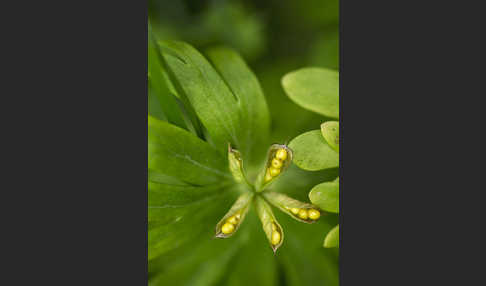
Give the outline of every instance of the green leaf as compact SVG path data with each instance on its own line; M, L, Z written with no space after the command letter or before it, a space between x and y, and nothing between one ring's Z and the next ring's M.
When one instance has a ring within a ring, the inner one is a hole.
M266 192L262 195L267 201L278 208L282 211L287 214L294 219L301 222L308 223L313 223L317 221L317 220L309 218L307 214L305 219L299 217L299 211L304 210L306 214L307 211L313 209L314 211L318 211L317 207L311 204L298 201L284 194L275 192Z
M181 96L187 98L202 123L206 129L211 141L216 147L218 151L224 154L228 143L240 147L240 142L238 135L241 129L240 115L239 113L237 99L220 76L206 59L196 50L191 46L183 42L171 41L160 42L163 51L163 55L168 67L171 78L180 91Z
M327 235L324 241L324 242L323 246L327 248L338 247L339 247L339 225L338 225L332 229Z
M323 210L334 213L339 213L339 181L337 180L332 182L325 182L315 186L309 193L309 198L312 203L318 206Z
M255 196L255 207L257 211L259 217L262 224L263 229L266 235L272 249L275 253L282 244L284 239L284 235L282 227L280 225L277 221L274 215L270 206L264 199L259 196ZM275 244L272 243L272 237L274 232L278 232L280 236L279 242Z
M148 121L148 168L165 175L176 178L188 184L197 185L213 184L232 178L229 173L226 159L222 156L212 147L208 143L203 141L193 134L185 130L170 124L164 121L161 121L149 116Z
M255 148L267 144L270 124L269 114L266 101L260 85L256 77L244 61L235 51L222 47L208 49L206 52L208 59L219 74L228 86L237 99L241 125L241 133L236 136L240 139L240 146L237 147L243 154L246 161L252 163L259 160L264 154L254 154L255 149L265 150L262 148Z
M230 188L227 189L221 189L214 195L187 204L175 206L167 205L158 206L149 201L148 212L148 255L150 260L173 249L177 248L190 243L196 243L200 240L209 240L214 234L214 224L223 214L221 211L229 207L235 198L234 193Z
M148 63L149 85L151 90L152 102L156 99L158 101L160 109L158 111L163 113L167 121L182 128L188 128L185 122L174 92L174 90L169 87L170 82L168 82L164 73L162 65L160 61L161 59L161 55L153 35L150 24L149 26L148 55Z
M339 118L339 73L333 70L321 68L309 67L310 68L305 68L286 74L282 79L282 84L285 91L289 97L296 103L302 107L328 117L335 118Z
M322 124L321 125L321 131L323 136L331 147L338 152L339 152L339 122L337 121L329 121Z
M265 163L256 180L255 187L257 192L261 192L272 183L278 179L288 168L291 164L293 156L292 150L285 145L276 144L272 144L268 150ZM282 155L276 156L281 153ZM285 157L278 157L283 156Z
M250 207L254 194L251 192L246 192L240 196L221 220L217 223L216 228L216 233L215 237L222 238L226 238L232 236L238 229L242 223ZM229 224L233 225L234 230L230 233L222 233L222 226L225 224ZM233 224L230 219L233 219Z
M322 135L321 130L314 130L302 134L293 139L288 146L293 150L293 162L300 168L311 171L315 171L330 168L334 168L339 166L339 154L331 148Z

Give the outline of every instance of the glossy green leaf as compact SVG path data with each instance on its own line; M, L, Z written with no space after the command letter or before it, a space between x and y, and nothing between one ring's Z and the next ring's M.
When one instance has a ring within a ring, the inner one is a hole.
M321 132L326 141L332 148L338 152L339 152L339 122L337 121L328 121L322 124L321 125Z
M339 155L335 150L331 148L322 135L321 130L314 130L302 134L293 139L288 146L293 150L293 155L294 157L293 162L299 167L306 170L313 171L331 168L339 167Z
M226 238L231 236L236 233L238 229L243 222L248 211L251 205L254 195L252 192L247 192L240 195L239 197L222 219L217 223L216 228L216 232L215 237L222 238ZM222 226L227 223L233 225L234 229L231 233L226 233L226 234L222 232ZM229 218L233 218L235 223L234 224L229 221Z
M261 159L264 154L252 152L262 148L256 148L267 143L270 124L269 114L265 98L259 83L256 77L240 56L234 51L230 49L222 47L208 49L205 53L215 69L223 79L237 99L237 103L240 116L241 130L237 136L241 145L237 147L242 153L246 162L253 163Z
M337 180L332 182L325 182L315 186L309 193L309 198L312 203L318 206L323 210L334 213L339 213L339 181Z
M153 170L168 176L174 177L186 183L196 185L213 184L232 178L229 173L226 159L217 152L214 148L191 133L183 129L179 128L164 121L161 121L149 116L148 121L148 154L149 152L148 165L149 169Z
M317 207L311 204L302 202L294 199L284 194L275 192L264 192L263 196L269 203L278 208L283 212L287 214L294 219L301 222L308 223L313 223L317 221L317 220L309 218L307 214L305 218L299 217L299 213L297 211L303 210L307 212L309 210L319 211Z
M287 74L282 79L282 84L285 91L289 97L296 103L302 107L328 117L335 118L339 118L339 73L333 70L322 68L310 67L297 70Z
M324 241L324 242L323 246L327 248L338 247L339 247L339 225L338 225L332 229L327 235Z
M283 230L279 223L277 221L274 215L270 206L264 199L257 195L254 200L255 207L257 211L259 217L262 224L263 229L272 249L275 253L282 244L284 239L284 235ZM280 234L280 241L276 244L272 244L272 237L274 230Z

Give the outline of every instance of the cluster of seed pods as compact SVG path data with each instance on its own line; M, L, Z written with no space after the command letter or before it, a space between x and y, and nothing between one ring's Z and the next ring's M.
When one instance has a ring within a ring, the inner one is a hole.
M280 170L283 165L283 161L286 160L287 156L287 152L285 149L281 148L275 153L275 157L273 158L271 162L271 166L267 169L265 177L265 182L272 180L272 178L277 176L280 174Z

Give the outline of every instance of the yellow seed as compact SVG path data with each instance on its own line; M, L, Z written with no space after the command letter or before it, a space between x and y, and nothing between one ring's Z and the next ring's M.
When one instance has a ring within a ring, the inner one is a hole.
M276 153L275 157L280 160L283 161L287 158L287 152L286 150L282 148L283 149L279 149Z
M299 213L300 209L298 208L291 208L290 211L295 215L297 215Z
M229 234L233 232L235 227L234 226L234 225L230 223L226 223L222 226L221 231L225 234Z
M278 169L271 167L269 170L271 176L273 177L277 176L280 172L280 169Z
M234 225L237 224L238 220L235 215L230 217L226 220L229 224L230 223Z
M306 210L305 209L301 209L298 214L298 215L301 219L305 219L304 220L308 218L308 214Z
M271 165L275 168L279 169L281 168L283 164L282 161L278 160L280 159L274 158L271 163Z
M320 217L320 213L319 211L314 209L310 209L309 211L308 209L308 214L310 219L315 220L316 220Z
M240 213L237 213L235 216L238 221L241 217Z
M277 229L277 227L275 223L272 223L272 231L276 231Z
M281 237L279 232L277 231L273 231L272 233L272 237L271 242L273 245L277 245L280 241L280 239Z
M267 169L265 177L265 182L267 182L273 179L272 178L272 177L270 173L269 169Z

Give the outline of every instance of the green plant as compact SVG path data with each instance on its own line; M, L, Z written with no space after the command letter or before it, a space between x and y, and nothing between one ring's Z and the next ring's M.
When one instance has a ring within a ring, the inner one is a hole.
M339 76L338 72L328 69L320 68L305 68L289 73L282 78L282 84L285 91L292 100L299 105L305 108L330 118L339 119ZM301 168L305 170L312 171L339 167L339 121L328 121L321 124L321 130L315 130L304 133L298 136L291 141L289 146L294 152L294 163ZM309 198L312 203L318 206L323 210L333 213L339 213L339 177L331 182L326 182L316 185L309 193ZM339 224L327 234L324 243L324 247L332 247L339 246Z
M270 122L267 105L258 81L241 57L232 50L222 47L216 47L204 50L204 56L186 43L170 41L158 41L149 33L149 105L148 134L149 140L148 181L149 208L148 212L149 280L151 285L158 285L177 276L177 284L202 285L236 285L251 272L257 285L275 285L278 279L285 279L291 285L321 281L334 286L337 282L334 254L318 252L308 248L301 249L303 242L315 241L311 231L296 225L292 221L311 223L317 218L316 212L304 219L293 213L292 209L319 209L313 205L295 200L272 189L285 190L284 186L291 186L283 175L289 173L288 179L299 170L291 167L292 151L287 146L278 144L270 145L268 138ZM282 245L284 238L283 228L277 220L286 222L293 235L289 239L289 248L279 251L279 260L268 254L258 235L264 232L274 252ZM290 221L273 213L270 205L275 206L295 219ZM295 268L294 261L306 266L309 272L301 273ZM329 229L331 225L327 221L315 224L318 229ZM280 269L285 269L285 278L279 278ZM211 236L232 239L210 240ZM286 150L287 159L277 153ZM263 232L255 233L259 225L263 226ZM258 267L251 267L253 261L259 261ZM266 174L273 171L270 180ZM204 261L204 270L199 266ZM232 273L227 278L223 273Z

